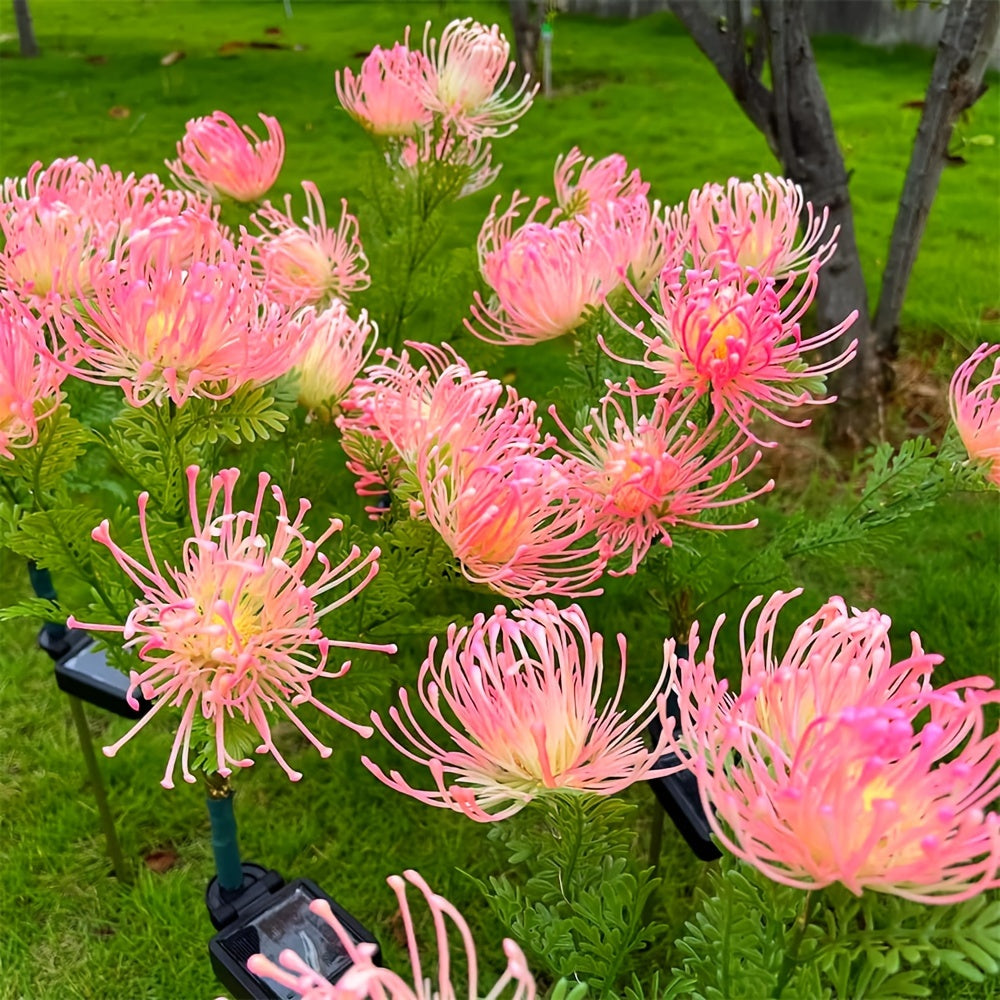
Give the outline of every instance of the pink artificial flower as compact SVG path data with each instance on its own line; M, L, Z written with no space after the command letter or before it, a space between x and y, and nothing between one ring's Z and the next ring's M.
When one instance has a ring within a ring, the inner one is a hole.
M41 330L42 323L6 291L0 294L0 459L13 460L15 448L29 448L38 441L38 423L52 414L61 402L60 387L65 375L44 352L38 352L44 342Z
M449 626L440 666L435 661L437 638L433 638L417 679L420 700L446 734L442 743L428 733L414 715L406 689L399 690L401 709L391 708L388 715L400 732L397 738L374 711L371 720L387 740L408 758L429 768L435 787L431 790L414 789L396 770L387 775L367 757L361 758L366 767L388 786L432 806L456 810L481 823L509 818L536 797L557 789L613 795L635 782L673 772L657 767L668 733L650 750L645 747L644 730L666 697L658 693L666 675L666 665L654 690L634 713L627 716L620 704L624 685L626 645L624 635L617 636L621 664L614 695L601 706L604 675L602 635L592 633L583 611L575 605L560 611L551 600L541 600L511 613L499 605L489 618L477 614L471 627Z
M350 388L352 383L374 349L377 328L369 322L367 312L362 310L356 322L351 318L344 303L337 300L323 312L317 313L311 307L297 318L304 328L310 345L301 359L292 370L298 381L298 402L314 414L329 420L339 409L338 404Z
M351 388L336 424L342 433L342 444L350 459L347 467L358 477L357 492L362 496L384 496L400 489L404 470L414 471L420 449L434 444L440 431L451 434L449 429L475 425L490 412L505 393L502 383L480 372L472 373L468 366L449 346L411 343L407 346L424 358L421 364L405 349L397 356L387 349L379 352L380 362L369 366ZM532 445L540 436L531 416L518 425L519 432L530 436ZM368 512L380 517L385 511L378 507Z
M485 996L480 992L476 948L469 927L459 911L443 897L433 892L418 872L408 869L402 876L391 876L386 880L396 895L410 959L412 984L392 971L376 965L373 960L374 946L368 943L358 943L341 923L325 900L314 900L309 909L331 928L353 965L336 983L331 983L294 951L285 948L278 957L280 966L262 954L252 955L246 966L256 976L268 978L308 1000L456 1000L462 997L498 1000L508 987L514 987L509 1000L535 1000L536 987L522 951L513 940L504 939L503 948L507 963L503 974ZM426 902L431 914L437 952L437 977L426 976L407 895L407 883L416 886ZM446 919L453 924L462 943L462 961L455 963L451 954ZM462 983L456 986L453 964L459 964Z
M177 183L214 199L228 197L240 202L254 202L263 196L275 183L283 163L285 148L284 136L277 119L262 113L258 116L267 129L267 139L260 139L248 125L241 126L229 115L220 110L209 116L187 121L184 136L177 145L178 159L165 162Z
M649 294L665 268L676 266L684 244L678 240L677 234L669 230L662 216L660 202L651 204L643 194L593 205L585 215L576 217L585 241L601 248L615 276L606 278L602 287L603 297L607 298L624 284L634 296L643 297Z
M613 385L599 408L590 409L590 422L574 437L552 407L549 411L568 438L573 450L562 450L569 460L565 472L590 498L596 512L595 529L613 554L632 551L627 573L634 573L653 542L672 545L669 530L679 525L717 530L756 527L757 518L740 524L716 524L698 519L704 511L741 504L774 488L773 479L755 491L730 497L724 495L756 466L762 454L758 451L740 468L741 455L752 445L749 439L739 434L720 444L720 413L716 413L701 429L690 417L696 401L679 393L656 396L650 416L640 415L639 402L644 393L631 382L625 390Z
M658 284L662 314L647 305L654 331L647 334L643 322L634 328L625 326L646 347L642 360L636 361L661 376L661 390L683 390L710 397L714 405L727 413L745 434L759 441L748 426L754 411L788 426L805 426L809 420L796 423L780 416L776 410L832 402L836 397L821 398L825 376L847 364L855 356L857 341L852 341L838 356L812 366L805 362L803 354L832 343L850 327L858 315L856 310L834 328L803 339L799 323L815 292L817 277L813 270L789 304L783 307L772 281L720 259L717 270L688 271L682 284L675 269L664 271Z
M432 524L459 563L467 580L516 600L527 600L543 594L585 598L602 592L594 586L604 571L608 555L604 543L591 537L596 515L587 497L573 487L558 459L542 456L549 439L536 443L539 436L532 402L511 398L504 406L480 420L455 423L424 442L418 453L414 469L419 490L418 513Z
M121 385L129 405L140 406L169 399L178 406L193 395L217 399L226 398L247 382L269 382L288 371L308 346L301 324L264 293L254 275L248 247L235 247L211 216L186 213L134 233L123 245L118 260L90 268L91 297L67 305L53 323L67 349L65 370L87 381Z
M377 547L364 558L356 545L336 567L318 548L344 527L336 518L314 542L303 534L302 521L311 504L303 498L293 520L278 486L269 489L278 508L275 523L265 527L261 517L270 477L261 472L253 512L234 509L234 488L241 472L233 467L213 476L204 520L199 517L196 490L198 466L187 468L190 514L195 533L185 541L182 566L160 565L152 549L147 522L148 493L139 494L138 508L147 566L113 542L106 519L92 532L95 540L106 546L141 593L123 626L80 622L70 617L69 626L123 633L125 650L138 647L138 657L149 665L130 674L129 702L137 708L136 690L155 705L123 738L103 751L110 757L166 707L183 709L162 784L170 789L179 754L184 781L194 782L189 765L195 714L200 713L214 733L214 768L223 776L231 773L230 766L249 767L254 761L234 758L226 743L226 723L235 717L261 735L258 753L271 753L293 782L302 778L282 757L272 739L271 718L289 719L325 758L332 752L303 723L292 708L307 703L364 736L372 734L368 727L356 725L316 699L310 686L318 679L341 677L350 668L349 660L333 671L325 669L331 646L395 653L395 646L329 639L319 630L319 619L354 598L378 572ZM346 583L351 588L323 607L322 596ZM305 576L315 562L321 570L308 585Z
M626 160L621 154L613 154L596 162L592 157L585 158L578 147L574 147L565 155L557 158L554 174L554 182L557 202L564 216L568 218L589 213L593 207L647 195L650 185L643 181L637 169L629 172Z
M600 229L587 233L576 222L544 223L535 220L548 200L540 198L515 232L513 227L528 199L515 194L510 207L498 216L499 196L495 201L478 237L479 270L494 293L488 305L477 291L471 309L476 325L466 319L466 328L485 341L502 344L529 344L567 334L582 324L590 311L600 305L605 293L621 281L613 252L604 243Z
M983 343L956 370L951 380L949 398L952 418L971 459L984 463L987 480L1000 488L1000 344ZM982 361L995 355L991 372L973 388L972 381L974 373Z
M725 188L718 184L708 184L690 195L686 213L681 206L673 211L672 228L688 233L690 252L694 255L696 268L702 267L706 259L713 260L719 256L764 276L776 278L791 277L816 270L830 259L835 251L839 226L822 242L829 215L828 207L817 217L811 204L805 201L801 187L790 180L757 174L751 183L731 178ZM804 213L804 232L800 240L797 231Z
M436 84L436 73L429 59L420 51L411 51L406 44L396 43L390 50L376 46L365 59L357 76L348 68L336 73L336 92L341 104L347 112L367 130L377 136L390 137L414 136L430 128L434 117L429 106Z
M446 26L439 40L430 38L431 23L427 22L424 34L424 52L435 73L430 106L436 112L443 115L447 123L454 123L460 134L473 138L498 137L509 134L517 128L516 121L526 113L538 88L526 79L509 95L503 96L516 71L516 63L510 59L510 45L495 24L488 28L471 18L453 21Z
M263 231L263 237L248 237L264 279L265 290L281 304L293 307L305 304L325 305L335 298L347 301L350 295L369 286L368 263L361 244L357 219L347 211L347 202L343 199L341 219L336 229L328 228L324 204L316 186L309 180L302 183L308 209L301 227L293 220L290 194L286 196L284 214L267 202L252 218Z
M1000 791L1000 732L985 732L984 706L1000 701L993 681L981 676L934 689L931 672L942 657L924 652L915 633L909 657L894 664L888 634L890 621L877 611L851 611L836 597L798 627L785 654L774 652L777 613L796 593L776 594L765 605L752 638L747 641L746 618L763 597L751 602L741 624L743 672L740 694L732 695L714 672L714 645L722 620L716 623L703 661L699 659L697 626L691 632L689 659L674 665L672 682L679 694L680 736L673 749L689 757L713 831L725 847L779 883L807 889L840 882L857 895L869 888L925 903L955 903L1000 884L1000 816L985 811Z
M90 293L89 273L93 260L106 261L114 257L122 241L133 231L150 225L160 218L174 216L196 201L189 195L166 189L155 175L123 177L106 166L72 159L57 160L47 167L36 161L26 177L6 180L0 205L0 283L34 308L46 313L61 300Z

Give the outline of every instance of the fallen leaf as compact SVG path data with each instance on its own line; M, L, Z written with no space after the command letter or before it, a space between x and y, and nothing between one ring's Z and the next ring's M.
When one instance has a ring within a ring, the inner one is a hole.
M167 67L172 66L186 57L186 52L179 50L175 50L168 53L160 59L161 66Z
M159 874L164 873L174 867L179 862L179 856L175 850L168 847L148 851L143 857L144 862L149 870Z
M250 47L255 49L274 50L281 50L288 49L290 46L280 43L254 40L249 43Z
M985 307L981 313L980 319L984 321L995 321L1000 320L1000 307L997 307Z
M269 35L280 35L283 33L281 28L277 26L269 26L264 29L264 34Z
M109 117L120 120L129 118L131 115L131 108L124 106L113 106L108 111Z
M86 58L86 62L92 65L105 65L108 61L108 57L104 55L91 55Z
M224 55L232 54L247 48L247 42L235 40L221 44L217 50L219 54Z

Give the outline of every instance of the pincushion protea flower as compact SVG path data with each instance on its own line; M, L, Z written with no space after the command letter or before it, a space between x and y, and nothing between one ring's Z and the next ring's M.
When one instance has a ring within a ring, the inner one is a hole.
M530 107L538 87L526 79L510 94L504 94L516 70L516 63L510 59L510 45L496 24L488 27L470 18L450 22L443 31L440 40L430 37L431 23L427 22L424 35L424 53L435 72L429 105L449 123L453 122L460 134L474 139L505 136L517 128L516 122Z
M620 282L615 256L602 239L602 229L585 231L574 221L540 222L536 218L549 201L540 198L515 231L514 225L528 199L515 194L509 207L498 216L499 196L494 202L477 240L481 274L494 293L488 304L477 291L471 309L475 324L467 320L465 326L484 341L505 344L528 344L561 336L581 326L588 311L600 305L604 294Z
M361 244L357 219L347 211L347 202L343 199L341 218L336 230L328 227L324 204L317 188L310 180L301 183L306 196L307 210L300 227L293 219L290 194L286 196L284 213L267 203L252 217L263 232L262 237L247 237L252 247L267 292L284 305L329 304L333 298L347 301L351 294L369 286L368 263Z
M801 187L790 180L757 174L750 183L732 177L725 186L710 184L692 192L685 210L682 206L672 212L672 228L687 234L689 251L694 255L696 268L720 255L732 262L773 278L793 277L822 266L835 252L838 227L822 242L830 211L825 208L819 216L804 198ZM803 213L805 217L802 238L797 237Z
M544 594L584 597L602 593L594 587L605 569L608 553L605 544L592 536L595 516L587 498L573 488L558 459L541 454L548 440L536 448L521 430L527 410L520 404L507 406L479 424L472 434L469 426L455 428L450 440L444 434L427 441L418 454L415 469L419 490L419 512L439 532L469 581L487 586L495 592L522 601Z
M743 676L739 695L731 695L714 673L714 644L722 620L718 621L703 659L698 658L698 629L692 630L689 659L675 665L672 681L679 694L680 733L675 750L688 754L713 831L725 847L780 883L806 889L839 882L858 895L867 888L926 903L953 903L1000 885L1000 816L986 810L1000 792L1000 732L986 733L983 707L1000 702L993 680L981 676L933 688L930 675L940 656L925 653L914 633L909 657L893 663L888 619L876 611L849 611L837 597L800 625L784 655L774 653L774 631L778 612L796 593L775 594L765 605L751 641L746 636L746 619L762 597L752 602L742 620Z
M40 311L49 311L50 304L90 292L89 270L93 260L106 261L115 256L123 240L133 231L153 225L157 220L178 215L183 209L197 206L197 198L187 193L168 190L155 175L125 177L105 166L72 158L55 160L47 167L36 161L25 177L6 180L0 204L0 284Z
M855 356L857 341L853 341L834 358L809 366L803 355L836 341L856 320L857 311L829 330L804 339L799 323L815 293L817 278L813 270L790 302L783 306L772 280L738 267L719 256L714 269L687 272L682 283L678 268L665 270L659 280L658 296L662 313L648 307L653 331L647 332L643 323L635 327L625 326L646 348L640 363L661 377L661 390L688 390L699 396L708 394L716 407L726 412L742 431L758 442L748 423L755 412L788 426L804 426L809 420L794 422L780 415L779 411L808 404L831 403L836 397L821 397L826 376L849 362Z
M564 216L568 218L590 212L594 206L604 206L608 203L639 196L643 197L648 193L650 185L642 179L638 169L629 172L626 158L620 154L613 154L595 162L592 157L585 157L578 147L573 147L568 153L557 158L554 174L554 183L557 202Z
M260 113L259 117L267 130L267 139L260 139L248 125L241 126L229 115L220 110L208 116L187 121L184 135L177 145L178 159L165 162L178 184L213 198L228 197L240 202L253 202L263 196L275 183L284 159L285 145L283 133L276 118Z
M5 291L0 293L0 459L14 459L14 449L31 447L38 441L38 424L55 411L61 400L60 387L66 375L44 352L39 351L44 342L41 330L42 323Z
M214 768L223 776L254 761L234 758L226 742L226 727L236 721L260 734L258 753L271 753L293 782L301 777L280 755L271 735L272 719L289 719L325 758L332 752L306 726L292 708L309 704L366 737L371 729L354 724L318 700L311 691L315 680L340 677L350 668L349 660L333 671L326 668L330 647L395 652L395 646L326 638L319 627L319 619L354 598L378 572L378 548L363 557L357 545L335 567L318 548L343 528L336 518L314 542L306 538L301 527L310 502L303 499L293 520L278 486L269 488L277 507L276 523L267 536L261 517L270 477L261 472L253 511L234 510L234 489L240 474L234 467L213 476L204 519L199 518L196 493L198 466L187 469L193 535L185 542L182 566L160 565L154 553L147 525L148 493L139 495L138 508L147 565L129 554L111 538L107 519L94 529L93 538L106 546L141 593L124 625L82 623L70 617L70 626L123 633L125 649L136 649L145 669L130 671L129 701L137 707L136 690L155 705L125 736L104 751L109 757L167 707L182 711L162 785L170 789L178 756L185 781L195 781L189 765L196 715L203 717L214 739ZM346 584L350 589L323 605L323 595ZM305 577L315 563L320 571L310 584Z
M348 68L337 72L335 82L338 99L346 111L368 131L377 136L388 137L413 136L422 133L431 126L434 117L429 105L436 81L435 70L424 53L410 50L406 44L397 43L389 50L376 45L365 59L357 76Z
M400 732L397 737L375 712L371 720L387 740L408 758L429 768L435 787L430 790L413 788L397 770L387 775L366 756L361 759L368 769L390 787L430 805L459 811L480 822L506 819L534 798L556 788L612 795L636 781L671 772L656 768L667 736L647 750L643 735L646 726L666 697L657 693L666 675L666 664L654 691L629 717L621 706L625 672L625 636L618 635L621 669L613 696L601 706L604 673L602 636L591 631L583 611L575 605L561 611L550 600L540 600L510 613L499 605L489 618L479 613L470 627L449 626L440 664L435 661L438 640L433 638L417 679L420 701L444 731L443 741L429 734L414 714L405 688L399 694L402 711L393 706L388 715Z
M363 309L356 321L349 315L345 304L339 300L318 314L311 306L298 317L310 346L292 371L298 381L298 402L309 410L311 414L330 419L339 411L339 404L374 349L377 329L368 319L368 313Z
M536 987L522 951L513 940L503 939L503 949L507 962L504 972L487 994L480 993L476 948L469 927L461 914L448 900L433 892L417 871L407 870L401 876L392 875L386 880L396 895L410 959L412 984L393 972L374 964L372 944L356 942L334 914L326 900L314 900L309 909L331 928L353 965L336 983L331 983L294 951L286 948L279 956L280 967L262 954L252 955L247 964L252 973L271 980L309 1000L458 1000L459 996L487 1000L498 1000L504 994L511 1000L535 1000ZM407 894L408 883L420 891L432 915L437 953L437 975L435 979L426 976ZM455 963L451 954L446 920L451 920L461 940L463 962ZM452 973L452 964L459 964L462 972ZM462 984L455 985L455 975L462 975Z
M160 404L167 399L180 406L192 395L224 399L248 382L266 383L289 371L308 346L302 324L264 293L253 273L248 247L234 245L212 216L190 211L133 233L123 245L118 260L104 264L94 261L88 274L93 293L87 298L66 305L52 323L65 350L63 364L68 372L87 381L120 385L130 405Z
M971 459L984 463L987 479L1000 488L1000 345L983 343L956 370L951 380L949 397L952 418ZM993 356L992 371L976 385L971 385L974 374L983 361Z
M740 468L741 455L752 445L750 439L738 434L719 446L721 421L719 412L701 428L690 418L696 401L679 393L657 396L648 417L638 411L642 393L632 382L624 389L613 385L598 408L591 409L589 423L575 437L561 421L554 407L549 410L573 447L561 450L568 460L565 469L568 478L588 494L595 509L595 529L613 553L632 552L628 572L632 574L653 543L672 544L669 530L679 525L712 529L755 528L757 519L739 524L715 524L698 519L701 514L709 510L740 504L773 488L773 479L754 492L728 497L724 495L753 469L762 457L759 450Z

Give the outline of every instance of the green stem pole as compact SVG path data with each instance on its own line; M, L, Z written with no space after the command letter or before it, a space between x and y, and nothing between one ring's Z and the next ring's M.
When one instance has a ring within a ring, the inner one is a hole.
M112 815L108 803L106 792L96 757L82 702L72 695L67 695L72 716L77 729L81 749L90 778L101 824L115 876L123 883L129 883L131 879L117 835Z
M211 839L219 886L223 890L230 892L240 891L243 884L243 871L237 836L237 829L233 805L234 791L227 778L215 772L205 774L207 793L207 806L210 819L212 835Z

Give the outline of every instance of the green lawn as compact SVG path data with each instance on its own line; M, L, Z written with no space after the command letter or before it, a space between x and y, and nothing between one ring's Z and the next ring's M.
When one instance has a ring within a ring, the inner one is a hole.
M0 5L0 172L11 177L58 156L92 157L124 171L160 171L188 119L220 108L248 122L261 110L279 117L289 150L279 187L293 191L303 176L315 180L331 205L340 195L357 202L365 137L336 104L332 75L376 44L390 45L407 25L468 15L504 22L505 3L313 3L295 0L290 21L278 0L30 0L43 57L34 63L17 59L11 5ZM5 932L0 943L0 998L210 998L217 994L205 950L211 931L201 898L212 868L206 811L197 789L162 790L158 784L171 734L151 730L102 765L123 843L139 874L131 887L111 878L72 720L45 657L33 648L33 626L0 624L0 743L6 780L0 783L0 890ZM501 192L550 193L554 158L575 144L594 157L619 151L651 181L654 196L672 204L706 181L778 169L763 141L737 109L713 70L670 16L657 15L629 23L560 15L555 24L554 96L533 108L516 134L496 146L504 168L498 185L458 204L454 239L471 244L493 196ZM378 933L391 965L401 954L386 876L412 866L469 915L487 967L496 963L502 934L463 871L481 877L494 870L482 828L448 812L434 812L377 784L358 762L364 741L320 718L315 727L337 750L324 762L291 731L281 737L304 780L293 786L266 760L239 777L238 813L245 856L291 876L310 876ZM1000 670L1000 508L995 495L961 495L897 525L879 547L792 562L769 589L802 583L810 611L833 592L862 607L877 606L895 619L894 638L905 650L912 629L945 657L952 677ZM932 413L941 414L942 378L965 347L997 338L1000 309L1000 144L967 143L965 165L945 171L903 313L903 349L926 375ZM850 171L862 257L874 296L918 113L903 106L923 96L933 54L910 49L885 52L830 38L817 42L817 54ZM596 630L629 633L631 682L639 690L657 674L660 645L670 626L648 595L624 580L587 609ZM716 573L741 565L801 497L821 509L830 490L828 459L806 449L789 461L790 483L768 498L761 533L726 533ZM511 371L526 394L543 394L566 348L556 343L534 354L521 348L491 356L493 373ZM673 896L688 897L705 871L668 830L660 906L676 918ZM965 138L1000 134L1000 103L993 74L990 91L961 128ZM23 561L3 550L0 608L28 592ZM91 726L99 746L122 736L128 723L91 710ZM986 998L993 989L943 979L938 996ZM709 608L737 620L751 593L736 591ZM634 789L643 837L656 807L645 789ZM162 850L176 854L174 867L157 873L141 860ZM411 678L419 663L416 641L397 669ZM345 484L344 513L361 518L356 499ZM670 963L664 942L650 958L650 966ZM166 68L160 59L175 50L185 56Z

